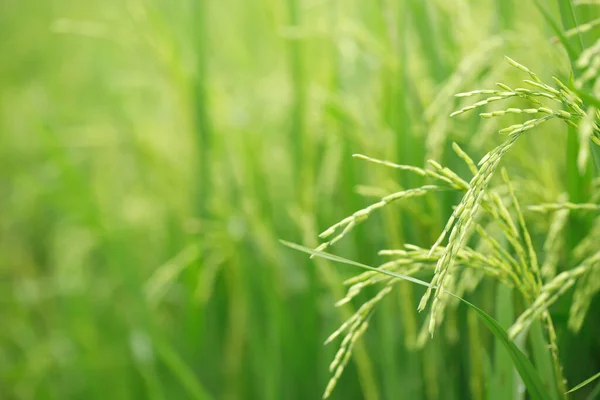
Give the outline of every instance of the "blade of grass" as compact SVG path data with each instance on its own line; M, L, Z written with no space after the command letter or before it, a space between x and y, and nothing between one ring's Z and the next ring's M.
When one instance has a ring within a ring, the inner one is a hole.
M547 391L532 363L522 351L510 340L506 331L489 315L471 303L460 297L449 292L444 292L458 299L475 311L497 340L500 341L508 352L516 368L524 382L532 399L537 400L548 400L552 398ZM309 248L286 241L280 240L282 244L293 249L315 256L324 258L332 261L355 266L412 282L425 287L433 287L428 283L413 277L403 275L380 269L328 253L316 251Z
M499 340L495 340L494 357L494 367L491 382L488 389L488 398L491 400L501 400L513 398L514 390L514 368L509 356L506 352L500 351L501 344ZM499 324L505 328L509 328L515 318L514 314L512 294L512 289L498 283L496 297L496 314Z
M560 14L564 30L568 30L577 27L577 23L573 6L570 0L557 0L559 6ZM575 52L575 59L571 59L573 64L583 50L584 47L581 35L578 35L570 40L572 46Z
M571 393L580 389L594 381L600 378L600 372L596 374L577 385L573 388L566 392L567 394L570 393Z
M578 57L578 54L572 45L569 41L565 36L557 23L549 12L541 5L540 0L535 0L535 4L538 9L558 39L565 49L569 57L572 68Z
M537 369L545 386L552 395L553 400L554 399L558 398L556 391L556 386L554 383L556 380L553 371L553 364L551 356L548 350L548 343L544 337L542 327L539 321L536 321L531 325L530 336L533 358Z
M469 313L467 316L467 331L469 339L470 369L470 378L469 382L470 390L470 398L477 400L484 400L484 384L485 380L484 375L485 371L481 367L483 359L482 350L484 347L482 343L479 328L478 320L474 313Z

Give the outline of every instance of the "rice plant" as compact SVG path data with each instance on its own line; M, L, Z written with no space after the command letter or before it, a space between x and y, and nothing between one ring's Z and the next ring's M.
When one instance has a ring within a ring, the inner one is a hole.
M600 203L598 41L600 6L595 1L437 0L326 1L298 0L105 0L100 2L3 0L0 7L0 294L0 399L227 399L360 399L475 400L593 398L600 392L598 331ZM280 245L279 238L303 244L311 258Z
M479 113L481 118L488 119L514 115L534 118L500 129L498 133L507 137L504 142L487 153L477 164L454 142L453 149L464 162L473 176L467 180L433 160L428 160L429 169L395 163L361 155L355 157L388 167L410 172L426 178L434 183L386 195L378 202L358 211L327 229L319 237L326 238L338 234L315 249L318 253L335 244L359 223L365 221L373 212L393 202L423 196L441 190L456 190L464 193L438 238L428 250L407 243L402 249L380 251L380 255L393 256L393 260L382 264L374 271L368 271L345 281L349 288L346 296L338 301L337 305L346 304L370 286L382 287L375 296L366 302L326 340L326 345L344 333L340 347L330 367L333 374L322 397L330 396L351 354L353 345L365 332L376 304L392 292L393 288L401 279L390 276L389 272L411 277L425 271L433 272L432 280L417 309L424 311L434 291L427 324L431 337L442 321L451 298L448 292L461 296L475 289L484 277L491 278L518 291L525 302L524 309L508 330L508 336L513 339L526 330L538 319L543 321L552 357L556 395L563 398L567 392L554 324L548 308L577 283L569 318L569 328L579 330L589 308L589 301L600 289L592 275L600 270L600 246L595 232L589 231L580 243L597 243L579 252L577 262L556 274L555 238L569 212L600 211L598 203L575 203L567 201L556 203L527 205L527 211L544 213L562 213L557 222L553 223L546 237L544 266L540 266L523 210L507 172L502 168L503 185L491 186L491 182L505 156L522 136L554 119L580 131L580 155L577 162L582 170L588 163L587 153L590 142L599 147L600 127L597 123L599 114L593 104L587 104L557 77L553 77L553 85L544 82L530 69L506 56L507 63L529 77L523 80L525 87L512 88L505 83L496 83L497 89L485 89L459 93L455 97L489 96L453 112L450 117L518 98L526 106L504 108ZM576 65L585 71L575 82L575 87L580 88L589 80L596 77L598 69L590 60L597 51L595 45L583 51ZM594 29L596 20L565 31L566 38ZM477 243L477 248L469 247L467 243ZM447 246L440 246L447 236ZM498 229L490 232L490 225Z

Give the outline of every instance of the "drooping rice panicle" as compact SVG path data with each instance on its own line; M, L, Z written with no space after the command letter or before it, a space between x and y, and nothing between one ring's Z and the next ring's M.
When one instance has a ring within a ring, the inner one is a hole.
M495 95L487 98L465 107L450 114L450 117L452 117L474 110L478 108L495 102L517 96L519 95L515 92L502 92L498 91ZM468 97L466 96L458 96L461 97Z
M577 211L590 211L594 212L596 211L600 211L600 204L584 203L579 203L564 202L560 203L549 203L534 205L526 206L529 211L541 213L548 213L562 210Z
M432 281L432 285L437 286L431 312L430 327L430 334L434 333L438 311L442 312L440 299L445 287L447 275L452 272L456 255L463 245L466 235L474 221L484 196L487 187L502 158L520 137L520 133L517 133L495 149L488 153L478 172L471 181L469 189L456 209L438 240L434 244L431 249L432 253L441 242L449 230L450 232L447 248L438 261ZM432 291L431 286L423 296L419 305L419 310L424 310Z
M571 125L576 125L575 119L582 117L582 109L577 103L580 99L573 95L557 78L553 80L562 88L558 90L542 82L538 75L526 67L507 57L507 61L516 68L528 74L531 79L524 82L536 87L547 93L546 97L559 100L573 111L554 110L550 113L544 109L546 116L529 120L524 123L511 126L500 131L509 135L508 140L484 156L479 163L480 168L469 184L469 188L459 205L455 209L438 239L432 246L430 255L449 233L448 244L444 253L437 262L431 285L436 286L436 295L433 300L429 331L433 334L438 314L443 308L440 304L440 296L445 287L447 277L452 271L458 249L462 248L466 235L470 228L482 203L489 182L504 155L514 144L523 133L553 118L559 118ZM537 259L529 234L525 232L522 213L518 209L519 221L525 236L524 240L527 248L527 253L520 252L519 256L524 273L528 276L529 285L533 289L540 286L541 276ZM512 97L514 92L488 92L474 91L458 95L466 97L477 94L493 94L493 96L462 109L451 115L456 115L505 98ZM419 310L424 310L433 289L429 287L419 305ZM523 89L521 93L526 96L531 92ZM507 85L502 89L511 89ZM518 251L520 246L515 246Z
M542 287L539 294L534 301L517 319L508 331L509 337L513 338L523 330L527 328L531 322L541 315L543 311L551 305L563 294L575 284L576 280L589 269L584 266L583 266L564 272L558 275L551 281Z
M484 189L491 178L501 158L515 142L518 137L513 136L496 148L485 155L480 162L480 168L469 184L469 188L463 198L463 199L455 209L438 239L431 248L431 253L440 244L453 226L456 218L466 212L473 212L472 208L475 204L474 200L478 199L477 207L482 199L474 195L482 195ZM485 187L482 186L485 182Z
M365 321L360 319L356 319L353 324L349 327L348 332L344 337L337 352L329 366L329 371L332 372L338 367L343 359L348 348L348 345L357 330Z
M337 338L341 334L347 330L352 330L351 327L355 325L357 320L365 320L378 302L388 294L391 290L391 286L387 285L382 289L378 292L376 296L375 296L365 303L349 318L334 332L325 340L324 344L328 344Z
M333 374L328 383L323 398L325 399L330 396L346 366L352 354L352 350L355 343L362 335L368 327L368 320L373 311L374 307L387 295L391 292L392 286L389 284L382 289L371 299L366 302L357 310L355 314L351 317L326 340L325 344L330 343L342 333L347 330L347 332L334 359L330 365L330 370Z
M442 187L434 185L426 185L421 187L393 193L384 197L378 202L356 212L350 216L335 224L320 234L319 237L326 238L334 234L338 229L343 228L341 232L332 239L319 245L316 250L321 252L341 239L357 225L367 219L373 211L380 209L390 203L401 199L405 199L422 196L428 193L435 191L442 190Z
M509 108L505 110L501 110L483 113L479 113L482 118L487 118L500 117L504 116L508 114L535 114L539 113L552 114L555 112L553 110L545 107L540 107L538 108L530 108L526 109L514 108Z
M382 208L393 201L421 196L433 191L445 190L445 188L437 185L426 185L421 187L413 189L408 189L385 196L378 202L356 212L350 216L345 218L322 232L319 237L325 239L331 236L341 229L343 230L330 240L322 243L315 249L318 251L323 251L334 244L341 239L357 225L367 219L373 211ZM465 181L449 169L440 165L434 161L430 160L429 165L433 167L434 171L411 166L395 164L393 162L376 159L355 153L354 157L393 168L405 170L446 183L452 188L461 191L465 191L469 188L467 182Z
M450 182L452 187L460 191L464 191L468 190L469 185L466 181L461 178L453 171L446 167L442 167L440 164L433 160L428 160L428 164L441 176L447 179L448 182Z
M577 27L571 29L566 31L563 35L567 38L571 37L587 32L600 25L600 18L597 18L586 23L578 25Z
M384 263L377 268L394 272L409 276L424 269L434 267L439 257L443 254L444 248L440 246L431 257L428 249L406 244L406 249L398 250L383 250L378 253L381 255L392 255L400 258ZM457 257L457 264L469 269L474 269L483 271L488 275L501 279L505 279L505 276L510 275L511 271L506 268L503 261L493 256L487 256L468 247L460 251ZM335 304L339 305L344 304L354 297L365 287L393 279L388 276L380 274L375 271L368 271L351 278L343 282L347 285L351 285L346 296Z
M480 117L487 118L524 115L532 118L499 130L508 136L504 142L487 153L477 165L457 143L452 144L454 152L464 161L473 176L468 182L451 169L433 160L428 160L428 169L398 164L357 154L356 158L410 172L437 181L435 185L399 191L344 219L322 233L321 237L326 238L342 231L316 249L321 250L339 240L374 211L393 201L445 189L453 189L465 194L453 211L440 235L429 250L409 244L398 250L381 250L380 255L394 256L393 260L380 265L379 269L410 275L432 268L434 273L430 286L420 301L418 309L422 312L435 290L429 315L417 340L418 345L423 345L428 333L432 335L444 316L444 310L449 306L455 307L457 303L446 295L447 290L459 295L474 289L485 276L489 276L517 289L529 305L510 330L511 338L527 328L532 321L541 317L548 334L555 375L562 382L562 369L559 359L556 334L548 307L577 282L587 267L583 265L555 276L564 239L559 234L565 225L570 213L576 211L597 211L600 207L592 201L588 203L571 203L562 199L557 203L543 203L527 207L528 212L553 213L549 231L544 244L544 262L540 268L534 245L513 185L502 168L503 187L493 191L489 189L490 183L503 158L524 133L552 119L559 119L574 127L581 127L583 118L588 117L587 138L600 134L600 129L596 122L597 112L585 107L582 99L558 79L553 77L555 86L547 85L533 71L507 57L508 64L529 75L523 82L531 88L513 88L498 82L498 89L469 91L455 95L460 98L480 95L489 96L451 114L452 116L512 98L525 100L532 105L481 112ZM325 396L329 396L350 356L352 346L360 329L366 329L366 319L371 315L373 308L392 288L398 280L369 270L344 282L350 286L346 294L336 305L347 304L367 288L379 284L386 285L379 293L366 303L329 338L327 343L346 332L338 353L331 366L332 375ZM543 201L553 197L552 188L533 196ZM479 237L477 250L466 246L473 233ZM480 209L485 211L488 224L485 228L478 223ZM590 248L590 241L586 236L576 249ZM381 195L380 191L367 188L362 192L372 195ZM542 277L552 280L544 286ZM593 65L593 55L586 66ZM552 108L558 103L562 104L559 109ZM587 159L581 155L580 164ZM447 238L446 247L440 244Z
M530 268L529 272L534 276L532 283L535 282L541 287L542 280L537 257L531 238L530 234L525 221L520 205L508 176L506 169L502 168L501 174L505 183L508 188L513 204L517 216L517 220L520 226L528 257L528 264Z
M509 136L516 135L531 129L551 119L559 116L559 114L553 114L543 117L539 118L531 119L521 124L516 124L499 130L499 133L503 134L507 134ZM570 120L566 119L567 123Z
M397 164L390 161L384 160L380 160L375 158L360 154L353 154L353 157L356 158L367 161L377 164L383 165L391 168L403 170L412 172L424 177L429 177L435 179L441 179L439 175L425 169L417 167L406 165Z
M531 86L533 86L539 89L541 89L559 98L561 97L561 93L560 90L554 88L546 84L539 80L532 80L524 79L523 82Z
M525 66L519 63L511 58L507 56L505 56L505 60L511 65L516 68L526 73L531 77L533 81L540 83L542 83L542 82L539 77L535 73Z
M593 45L583 50L578 59L576 63L576 66L581 69L585 68L585 67L589 66L594 56L600 54L600 39L598 39Z
M368 328L368 322L365 321L360 324L356 330L355 330L345 338L346 343L344 347L340 349L334 360L335 364L335 371L333 367L334 363L331 364L330 370L335 372L330 379L323 395L323 399L329 398L345 368L352 354L352 350L356 342Z
M458 98L466 97L470 97L478 95L484 95L488 94L496 96L500 96L503 94L513 94L511 90L505 90L503 89L502 91L495 89L485 89L481 90L474 90L472 91L459 93L455 94L455 97L460 97Z
M412 172L424 177L426 177L445 182L451 186L456 188L460 190L460 186L456 187L454 182L449 178L434 171L424 169L412 166L404 165L397 164L390 161L385 160L381 160L360 154L354 154L353 157L374 163L386 166L391 168L403 170Z

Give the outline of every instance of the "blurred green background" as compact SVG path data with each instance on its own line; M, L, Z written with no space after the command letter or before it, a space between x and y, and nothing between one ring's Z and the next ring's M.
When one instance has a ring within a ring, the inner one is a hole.
M320 399L329 377L328 366L337 349L321 343L360 303L334 308L344 293L343 280L358 271L307 258L279 245L278 238L316 247L319 232L388 192L421 184L418 178L357 161L350 156L357 152L421 167L430 158L465 174L468 170L450 149L455 140L477 160L502 139L495 135L499 123L467 116L452 120L447 116L460 105L453 93L520 79L502 60L505 53L544 76L567 76L569 64L537 9L527 1L489 0L286 0L109 0L88 2L69 0L1 0L0 5L0 309L0 399ZM435 341L418 341L424 317L415 311L422 289L404 283L380 305L333 395L334 399L487 399L492 339L463 309L448 317ZM427 247L435 241L459 196L453 192L392 206L356 229L332 251L376 266L380 262L376 250L412 243ZM565 189L564 134L542 141L533 132L506 158L511 170L531 183L519 189L526 203L555 200ZM598 337L589 325L579 337L562 332L563 356L568 382L577 383L598 370ZM472 295L474 303L493 311L494 284L485 282Z

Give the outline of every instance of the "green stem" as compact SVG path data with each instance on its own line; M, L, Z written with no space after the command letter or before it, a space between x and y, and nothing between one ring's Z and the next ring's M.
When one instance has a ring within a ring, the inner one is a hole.
M592 176L590 167L581 174L577 166L577 161L579 150L581 145L576 128L569 127L566 151L567 173L567 188L570 201L577 202L581 202L585 201L589 195L589 191ZM572 29L578 26L573 6L570 0L557 0L558 2L563 28L566 30ZM569 247L574 247L585 234L587 230L588 223L576 217L572 217L570 222L572 234L568 235ZM573 67L584 48L582 38L579 34L568 40L574 52L569 52L569 56L572 66L572 73L575 74L576 69Z
M194 10L193 14L195 18L194 24L195 48L197 59L195 78L192 83L192 88L193 115L196 133L196 143L199 160L199 178L195 198L196 206L198 214L202 216L206 215L207 211L207 200L210 189L212 178L210 154L210 150L212 146L212 129L211 118L208 107L208 103L206 94L207 72L207 64L208 56L206 32L207 32L207 18L206 14L207 8L204 1L199 1L194 3Z
M567 30L577 27L577 23L573 6L570 0L558 0L559 9L564 29ZM582 38L580 34L579 34L570 39L570 41L572 46L576 52L577 58L582 51L584 47ZM576 60L570 60L573 62Z
M498 17L500 25L501 30L510 30L512 27L514 19L514 5L511 0L497 0L496 4L498 12Z
M594 161L594 165L596 166L596 176L600 176L600 146L597 145L593 143L591 145L591 150Z

